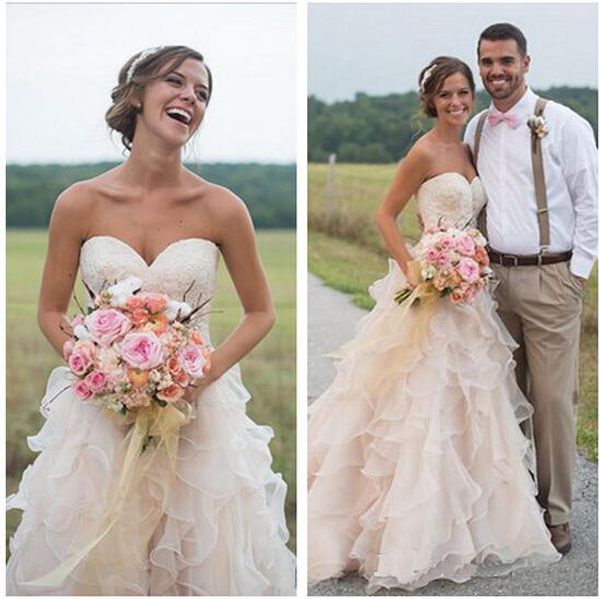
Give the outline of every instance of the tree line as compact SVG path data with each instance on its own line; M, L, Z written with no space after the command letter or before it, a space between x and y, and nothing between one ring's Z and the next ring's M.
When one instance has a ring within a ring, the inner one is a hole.
M210 181L229 188L246 203L257 228L296 228L296 174L295 165L236 164L215 163L198 166L186 165L193 171ZM8 165L6 171L6 223L8 227L21 228L47 227L52 209L57 196L74 182L91 178L115 166L119 163L103 162L91 164Z
M402 94L391 94L383 96L371 96L365 93L356 93L354 100L326 103L313 95L308 97L308 162L326 162L331 154L335 153L338 162L349 163L387 163L396 162L402 158L418 137L432 126L434 120L419 116L419 100L416 91ZM598 117L597 89L585 87L578 88L563 86L535 92L541 96L561 103L573 109L592 125L597 141ZM478 92L476 96L475 113L490 105L490 96L485 92Z

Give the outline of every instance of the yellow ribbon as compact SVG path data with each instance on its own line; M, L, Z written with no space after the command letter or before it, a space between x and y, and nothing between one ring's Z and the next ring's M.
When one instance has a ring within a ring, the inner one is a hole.
M191 406L186 403L180 409L171 404L161 407L153 403L150 407L138 409L135 413L129 412L124 423L133 425L123 441L122 447L125 452L116 488L102 521L94 538L83 547L61 563L49 573L32 581L20 583L24 586L41 587L55 587L61 584L65 579L79 564L107 535L118 520L130 490L134 475L140 477L146 469L137 467L141 457L145 450L144 446L149 437L160 439L153 451L158 452L163 445L168 457L172 473L175 473L176 462L179 440L179 429L191 420ZM151 462L148 458L146 466Z

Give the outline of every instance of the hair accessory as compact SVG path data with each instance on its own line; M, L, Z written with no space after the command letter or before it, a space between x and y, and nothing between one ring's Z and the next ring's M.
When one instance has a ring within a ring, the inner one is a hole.
M126 83L130 83L132 79L136 69L139 65L149 57L157 52L163 48L163 46L158 46L156 47L150 48L143 51L141 53L132 63L129 68L127 72L126 79Z
M419 88L421 93L423 93L427 81L431 76L434 70L438 65L439 64L435 63L429 67L423 74Z

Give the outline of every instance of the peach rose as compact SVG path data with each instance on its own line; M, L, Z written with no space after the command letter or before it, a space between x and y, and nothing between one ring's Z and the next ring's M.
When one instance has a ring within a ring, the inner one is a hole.
M139 327L145 324L149 319L149 314L147 310L143 308L136 308L131 312L130 317L131 321L135 327Z
M127 376L133 387L138 389L143 387L147 384L149 377L148 371L131 368L127 370Z
M126 309L131 312L138 309L143 308L145 304L144 299L138 295L134 295L129 297L126 304Z
M156 393L158 398L164 401L171 402L175 402L182 398L184 394L184 391L179 385L173 384L163 389Z
M155 314L165 310L169 299L165 295L156 293L144 293L143 296L145 303L146 307L150 313Z
M489 266L489 257L487 252L484 247L477 246L475 250L474 259L479 263L485 266Z
M150 321L150 330L156 334L160 335L168 329L169 321L165 313L159 313L151 316Z

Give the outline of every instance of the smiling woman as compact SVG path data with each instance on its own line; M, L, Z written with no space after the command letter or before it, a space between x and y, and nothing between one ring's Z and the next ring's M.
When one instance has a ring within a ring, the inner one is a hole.
M68 365L53 370L41 408L48 421L29 445L42 453L27 471L8 506L25 512L11 544L11 557L7 566L7 592L14 595L288 595L294 592L294 557L286 546L288 535L283 509L287 484L271 470L270 427L258 426L244 413L249 396L241 381L238 363L269 332L274 320L273 304L247 209L232 192L198 177L182 165L181 150L200 126L212 92L212 76L200 53L184 46L165 46L138 53L123 65L106 119L130 153L123 164L94 178L74 184L59 196L52 214L38 312L39 328ZM211 343L208 316L214 295L220 254L228 268L243 309L243 319L216 349ZM78 270L86 288L87 310L71 322L65 317Z

